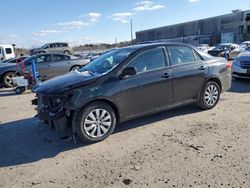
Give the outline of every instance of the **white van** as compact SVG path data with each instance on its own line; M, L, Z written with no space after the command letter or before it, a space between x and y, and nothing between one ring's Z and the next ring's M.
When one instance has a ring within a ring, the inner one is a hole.
M15 58L15 54L13 45L0 45L0 61L6 60L11 58Z

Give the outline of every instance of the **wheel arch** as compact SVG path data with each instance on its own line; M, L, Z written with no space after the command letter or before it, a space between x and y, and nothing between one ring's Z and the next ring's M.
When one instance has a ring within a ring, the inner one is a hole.
M70 50L65 50L64 49L63 54L66 54L66 52L71 55L71 54Z
M110 100L102 98L97 98L99 99L95 99L88 102L84 105L83 106L81 109L85 108L86 106L92 103L98 102L102 102L107 104L108 105L114 110L117 120L118 124L120 121L120 112L117 106L118 105L114 105L116 104Z
M9 70L5 71L5 72L1 74L1 80L3 81L4 76L8 73L16 73L17 76L21 76L21 74L20 73L13 70Z
M216 82L219 86L220 88L220 93L222 90L222 84L219 78L215 76L211 76L213 77L209 77L205 82L203 86L207 83L207 82L212 81Z
M199 100L204 87L205 87L205 86L209 81L213 81L217 83L218 84L220 88L219 87L220 91L221 94L222 89L222 84L219 78L215 76L210 76L212 77L209 77L203 82L202 87L201 87L197 97L198 101Z

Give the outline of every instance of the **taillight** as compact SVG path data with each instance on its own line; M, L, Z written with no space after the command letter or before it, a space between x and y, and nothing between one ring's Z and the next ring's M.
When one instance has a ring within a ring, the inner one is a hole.
M227 62L226 64L226 68L229 72L231 69L232 63L231 62Z

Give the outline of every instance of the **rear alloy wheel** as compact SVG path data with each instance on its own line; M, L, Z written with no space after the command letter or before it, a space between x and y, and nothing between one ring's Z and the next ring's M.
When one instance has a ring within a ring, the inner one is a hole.
M16 76L15 72L8 72L4 75L3 79L3 83L5 87L10 88L8 87L13 87L14 86L13 83L12 78Z
M77 136L83 141L89 143L93 143L101 141L108 137L113 132L116 125L116 117L114 111L110 106L105 103L101 102L94 102L96 103L92 103L86 107L80 112L78 116L77 127Z
M210 109L214 108L217 104L220 98L220 89L219 85L215 82L213 81L211 81L207 83L203 89L203 90L200 97L199 102L199 106L204 109Z
M81 68L81 66L74 66L69 70L72 71L79 71Z

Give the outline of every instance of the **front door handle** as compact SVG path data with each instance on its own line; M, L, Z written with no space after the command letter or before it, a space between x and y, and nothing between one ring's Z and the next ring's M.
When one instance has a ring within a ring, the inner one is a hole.
M202 66L198 69L201 70L205 70L207 68L204 66Z
M161 76L163 78L169 78L170 77L169 73L166 73Z

